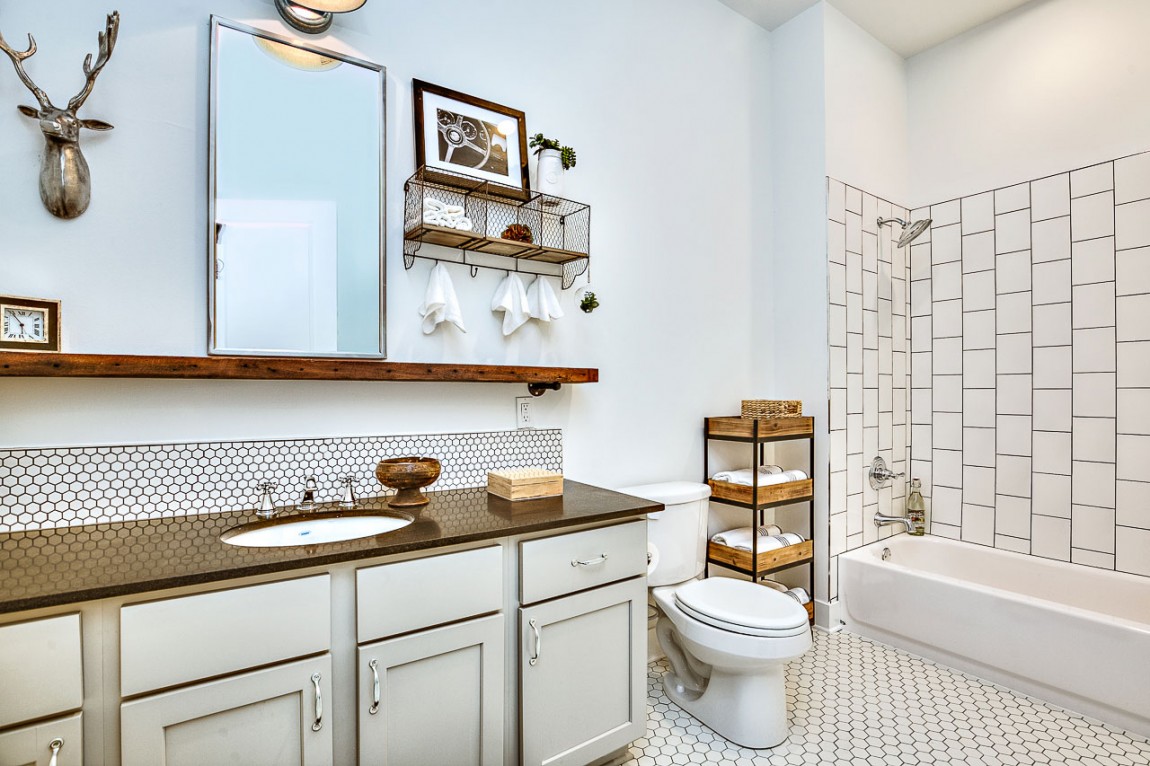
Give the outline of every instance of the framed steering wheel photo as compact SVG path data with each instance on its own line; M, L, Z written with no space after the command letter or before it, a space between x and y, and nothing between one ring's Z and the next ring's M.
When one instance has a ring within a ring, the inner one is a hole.
M522 111L418 80L413 80L416 165L459 173L529 192L525 117Z

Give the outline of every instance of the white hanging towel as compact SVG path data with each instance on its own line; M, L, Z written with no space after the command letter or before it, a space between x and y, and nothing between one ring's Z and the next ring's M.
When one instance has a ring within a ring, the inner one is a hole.
M491 308L493 312L504 312L502 331L504 336L509 336L527 322L530 316L527 294L518 273L511 272L498 286L492 299Z
M441 322L447 321L458 327L461 331L466 332L459 303L448 271L442 263L437 263L431 272L423 304L419 306L418 311L423 318L422 327L423 334L431 334Z
M531 318L546 322L563 317L564 315L556 295L548 280L542 276L538 276L527 292L529 311Z

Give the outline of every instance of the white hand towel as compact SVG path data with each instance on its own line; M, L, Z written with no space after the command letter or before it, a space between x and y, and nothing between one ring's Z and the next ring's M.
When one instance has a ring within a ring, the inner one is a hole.
M445 203L433 197L427 196L424 200L424 206L427 210L440 211L444 210L447 206Z
M763 468L759 469L758 486L766 486L804 480L808 477L803 471L797 469L776 473L765 473ZM751 469L740 469L740 470L720 472L714 475L712 479L738 485L753 486L753 474Z
M564 316L557 297L548 280L542 276L538 276L527 292L529 313L532 318L545 322L560 318Z
M442 321L449 321L462 331L466 332L459 303L448 271L442 263L437 263L431 272L424 301L417 310L423 318L422 327L423 334L431 334Z
M492 300L491 308L493 312L503 311L504 315L502 326L503 336L509 336L527 322L530 317L527 295L518 273L511 272L498 286Z

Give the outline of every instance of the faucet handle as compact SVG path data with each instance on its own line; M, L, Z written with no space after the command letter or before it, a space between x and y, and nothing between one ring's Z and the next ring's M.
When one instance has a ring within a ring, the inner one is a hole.
M260 506L256 513L257 516L268 519L273 518L276 514L275 501L273 493L278 486L278 482L267 480L257 483L257 488L261 494L260 499Z
M884 488L891 479L904 477L906 472L900 472L896 473L891 471L883 458L880 456L873 459L868 474L871 487L876 490Z
M341 508L350 509L356 508L358 504L355 494L354 485L358 477L353 474L348 474L340 478L344 486L342 496L339 505Z

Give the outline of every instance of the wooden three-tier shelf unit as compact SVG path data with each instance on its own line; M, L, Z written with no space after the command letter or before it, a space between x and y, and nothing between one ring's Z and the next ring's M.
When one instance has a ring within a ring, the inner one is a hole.
M752 535L752 551L745 551L708 541L707 565L715 565L739 572L758 582L770 574L802 564L813 564L815 450L813 417L786 417L766 419L752 419L735 416L704 418L704 479L711 487L713 501L752 510L752 528L764 525L766 509L806 502L808 506L807 539L802 543L760 552L758 548L758 535ZM753 473L755 485L748 486L710 479L710 441L728 441L749 444L751 451L751 466L756 469L764 464L765 444L793 440L806 440L809 445L808 479L759 487L757 470ZM813 620L813 565L809 570L807 587L812 600L804 606Z

